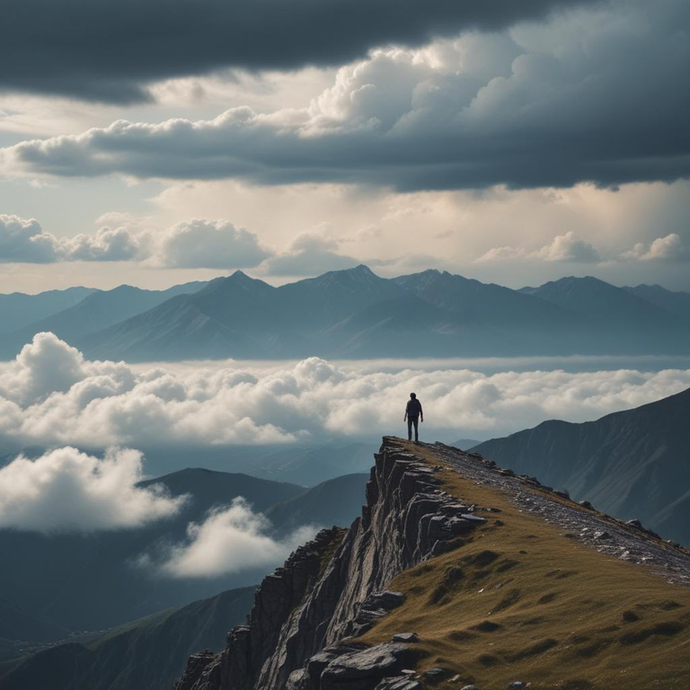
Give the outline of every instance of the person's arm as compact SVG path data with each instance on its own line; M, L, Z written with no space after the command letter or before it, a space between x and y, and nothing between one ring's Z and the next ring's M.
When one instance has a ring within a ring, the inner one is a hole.
M423 410L422 408L421 401L419 404L420 417L420 421L423 422L424 420Z
M403 420L405 422L407 419L409 407L409 402L406 406L405 412Z

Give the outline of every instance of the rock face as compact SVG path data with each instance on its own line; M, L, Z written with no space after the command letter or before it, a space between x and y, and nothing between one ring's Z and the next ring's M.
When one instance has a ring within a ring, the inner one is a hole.
M228 635L226 649L219 655L196 655L191 658L183 678L175 685L176 690L342 690L386 689L413 690L421 686L404 671L415 663L415 645L396 642L364 649L346 642L369 629L377 619L403 602L402 594L385 590L391 579L401 572L450 549L485 520L474 513L474 506L464 505L440 490L436 470L405 451L394 438L385 437L372 469L362 514L347 531L336 528L320 532L315 540L296 550L285 564L262 582L246 625L235 627Z

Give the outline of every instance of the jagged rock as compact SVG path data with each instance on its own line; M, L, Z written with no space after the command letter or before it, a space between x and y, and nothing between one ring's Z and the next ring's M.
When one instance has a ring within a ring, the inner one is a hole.
M229 632L227 648L208 663L213 672L196 679L194 690L321 690L355 670L351 657L364 651L343 645L344 640L361 635L392 609L404 603L403 595L385 589L396 575L438 554L457 548L466 542L457 533L470 533L485 523L485 519L475 513L477 509L440 490L439 469L425 464L421 459L403 449L397 439L385 437L366 487L366 505L349 530L334 529L321 531L314 540L294 552L282 567L264 579L258 591L247 624ZM395 665L386 675L401 675L402 666ZM191 684L179 690L192 690Z
M393 635L392 640L394 642L411 643L415 643L419 641L419 636L414 632L406 632L402 633L398 633Z
M595 510L594 506L589 501L585 500L579 502L579 505L589 510Z
M407 676L397 676L383 679L376 687L375 690L422 690L422 685L417 681Z
M174 690L190 690L197 683L209 666L215 662L217 655L212 652L201 652L190 656L186 667L182 677L174 686Z
M631 527L638 529L644 529L642 524L640 520L638 519L632 519L627 521L626 520L625 524Z
M399 675L404 668L414 661L415 655L406 645L397 643L386 643L363 650L339 656L329 663L323 671L320 678L319 690L373 690L383 678Z
M287 690L306 690L308 687L307 669L299 669L292 672L288 678L285 688Z
M357 652L359 649L348 646L334 646L325 649L321 652L311 657L308 662L306 668L306 677L308 680L308 687L313 688L320 688L320 680L323 672L330 663L341 656Z
M461 690L479 690L479 687L475 685L467 685L460 689Z
M570 496L568 491L566 490L556 490L552 492L558 496L565 499L570 500Z

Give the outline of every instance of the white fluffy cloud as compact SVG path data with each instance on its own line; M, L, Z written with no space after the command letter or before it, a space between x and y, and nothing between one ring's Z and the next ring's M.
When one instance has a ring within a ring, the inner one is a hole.
M257 235L243 228L238 228L228 221L217 220L193 219L176 225L156 236L152 241L158 245L153 251L153 260L166 267L179 268L238 268L255 267L272 254L269 249L261 246Z
M535 251L529 251L523 248L507 246L492 248L476 260L478 263L487 262L538 260L553 262L584 263L595 263L601 260L599 254L593 245L576 236L574 232L570 231L564 234L556 236L551 243L546 245Z
M657 400L690 387L690 369L671 369L655 372L627 369L574 373L561 370L484 373L450 363L427 366L404 364L368 370L361 365L337 365L314 357L295 363L273 363L264 367L226 363L206 366L133 367L123 363L85 361L80 353L50 334L43 333L23 349L15 361L0 367L0 437L27 444L70 445L100 448L115 444L139 447L175 443L203 445L287 443L340 436L376 436L400 431L401 409L411 389L416 391L425 404L425 426L430 437L434 430L467 429L487 435L517 430L554 417L578 422Z
M135 486L143 478L141 453L134 450L109 450L102 459L83 453L72 447L62 447L33 460L20 456L0 469L0 528L45 532L110 530L137 527L148 522L169 517L177 513L184 501L184 497L172 498L156 485L146 489Z
M187 528L187 541L171 547L164 561L157 567L165 574L180 578L215 577L228 573L239 572L248 568L276 565L283 561L296 546L313 537L316 528L305 526L298 529L286 539L278 541L268 535L272 525L262 514L253 512L252 508L242 497L233 500L231 506L213 509L201 523L190 523ZM151 563L150 558L145 558L144 563Z
M34 219L26 219L12 215L0 214L0 261L4 263L13 262L22 262L41 263L55 261L57 256L56 247L57 237L44 233L39 222Z
M638 243L630 251L626 252L621 256L626 259L632 259L642 261L653 261L657 260L666 261L677 261L690 260L690 246L686 246L679 235L675 233L671 233L666 236L655 239L650 244Z
M45 231L36 219L26 219L16 216L0 214L0 263L48 263L60 261L123 261L135 259L141 252L140 239L126 228L101 227L94 235L80 234L70 238L60 237Z

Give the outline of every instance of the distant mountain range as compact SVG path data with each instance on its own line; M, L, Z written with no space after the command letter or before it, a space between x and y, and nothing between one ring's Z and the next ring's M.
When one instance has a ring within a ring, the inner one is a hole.
M215 594L220 590L254 584L265 574L265 567L257 567L219 577L180 579L164 577L136 564L143 553L155 554L166 545L183 541L188 523L201 521L211 507L228 505L238 495L251 503L255 511L273 515L274 535L278 539L296 527L306 524L317 526L347 525L360 511L364 496L365 474L346 476L308 489L292 484L261 479L243 474L187 469L144 482L143 487L157 482L166 486L172 495L191 494L191 499L176 517L134 529L82 534L43 534L0 529L0 551L3 555L3 566L0 570L0 591L4 600L0 605L0 637L7 634L1 619L6 619L8 628L31 641L50 641L64 636L65 631L99 630Z
M255 587L248 587L223 592L205 600L194 602L183 607L170 609L122 625L103 633L94 633L75 636L59 644L45 645L26 657L0 663L0 690L144 690L169 690L183 669L187 658L192 652L201 649L219 651L224 647L227 630L243 622L253 603Z
M657 531L663 536L690 546L690 389L681 393L635 409L608 415L596 421L579 424L553 420L503 438L490 440L476 446L473 450L518 473L535 476L544 483L559 488L566 488L574 498L590 500L596 508L623 519L639 518L644 525Z
M690 294L669 291L657 285L619 288L595 278L565 278L534 288L515 290L433 270L391 279L380 278L365 266L330 272L314 278L275 287L239 272L207 283L190 283L159 292L123 286L107 292L89 291L75 304L79 292L49 296L0 295L0 313L11 313L0 335L0 356L13 358L34 333L48 329L82 350L90 358L142 361L206 358L286 358L316 355L345 358L439 356L609 354L686 354L690 326ZM41 316L28 323L21 311ZM33 300L40 306L26 307Z
M21 293L0 294L0 333L9 333L20 329L76 305L97 290L91 288L79 287L74 287L63 290L52 290L33 295Z

